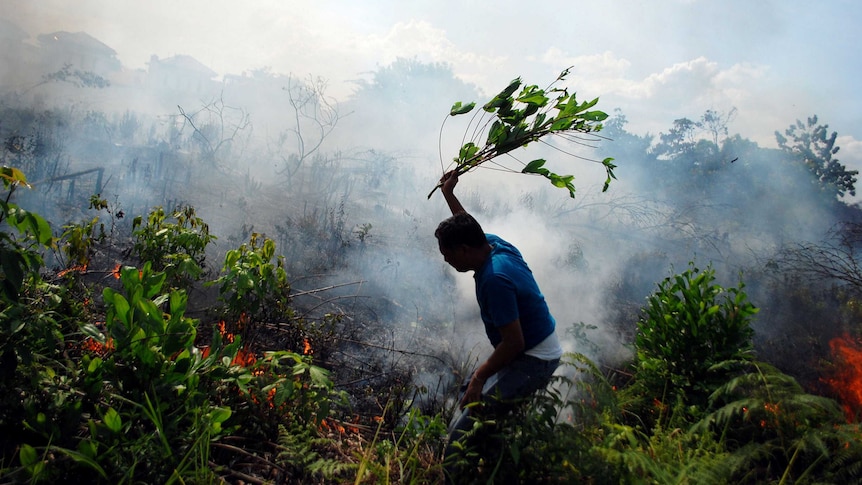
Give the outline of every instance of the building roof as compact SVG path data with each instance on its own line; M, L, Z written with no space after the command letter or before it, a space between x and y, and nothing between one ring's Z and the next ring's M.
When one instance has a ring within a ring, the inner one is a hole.
M217 73L208 67L196 60L194 57L186 55L177 55L164 59L160 59L156 56L152 56L150 64L156 63L161 66L184 71L197 73L205 76L208 78L216 77Z
M116 51L88 34L81 32L73 33L62 31L52 33L39 35L37 39L43 47L48 47L54 45L58 45L71 48L77 48L90 51L96 54L112 57L116 55Z

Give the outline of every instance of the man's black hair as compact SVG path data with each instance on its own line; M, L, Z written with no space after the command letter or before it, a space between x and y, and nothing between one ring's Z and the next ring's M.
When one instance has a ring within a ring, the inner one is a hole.
M465 212L460 212L440 222L435 232L435 236L438 240L441 247L448 248L452 248L462 244L472 247L479 247L484 246L487 242L484 231L479 223L469 214Z

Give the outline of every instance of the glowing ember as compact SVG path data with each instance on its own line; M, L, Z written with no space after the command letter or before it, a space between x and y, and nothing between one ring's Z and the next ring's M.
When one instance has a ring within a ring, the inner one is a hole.
M121 275L120 270L122 265L118 263L110 274L116 279L120 279Z
M829 385L837 395L843 407L849 421L855 421L862 410L862 345L850 336L846 335L841 337L830 340L830 347L835 367L833 376L829 378L823 378L822 381Z

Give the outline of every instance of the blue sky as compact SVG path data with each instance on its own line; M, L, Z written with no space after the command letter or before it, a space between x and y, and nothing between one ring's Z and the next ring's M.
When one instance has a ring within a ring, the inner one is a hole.
M352 81L400 57L451 64L455 75L491 93L519 75L528 83L544 85L571 64L570 84L582 97L601 97L599 107L609 111L619 107L628 117L630 130L639 134L665 132L678 117L698 118L706 109L739 111L729 130L768 146L775 146L773 132L813 114L839 134L840 160L852 168L862 168L862 104L857 86L862 73L857 30L862 17L862 3L857 0L826 0L818 2L791 0L694 0L522 1L428 0L406 1L258 0L253 2L218 0L151 1L103 0L0 0L2 14L34 34L63 30L87 32L115 49L126 67L142 68L151 56L192 55L219 73L237 73L265 67L280 73L327 78L332 96L343 99L352 91Z

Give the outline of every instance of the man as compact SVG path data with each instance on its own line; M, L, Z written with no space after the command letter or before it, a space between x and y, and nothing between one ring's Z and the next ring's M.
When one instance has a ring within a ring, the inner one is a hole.
M555 321L529 267L515 247L495 235L485 234L477 221L467 213L453 192L459 177L450 171L441 178L441 190L453 215L439 224L435 234L443 259L459 272L473 271L476 285L476 294L486 333L494 349L490 356L477 368L470 378L460 402L463 412L451 430L445 459L448 474L456 471L452 464L457 447L452 444L465 438L465 432L473 427L472 410L479 411L483 417L498 415L509 410L513 400L527 397L546 386L558 365L562 350L555 331Z

